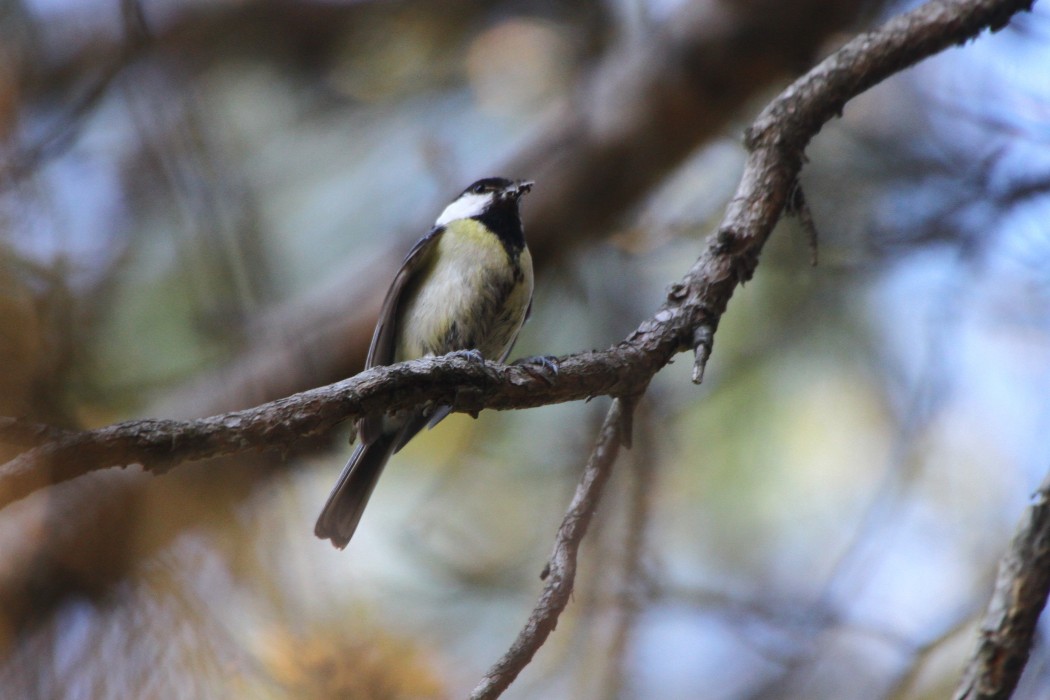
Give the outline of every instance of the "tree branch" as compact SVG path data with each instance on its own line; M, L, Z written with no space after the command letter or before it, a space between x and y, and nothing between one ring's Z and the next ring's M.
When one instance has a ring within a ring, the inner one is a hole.
M571 598L574 582L579 548L598 505L604 487L612 471L612 467L621 447L629 442L630 415L633 410L633 401L614 399L599 433L598 439L578 484L573 499L558 531L552 555L542 576L546 581L543 591L530 617L509 650L494 664L471 694L470 700L491 700L500 696L530 661L556 626L559 617Z
M615 43L582 74L569 99L566 114L550 120L517 155L490 171L517 173L542 181L543 187L533 192L523 214L537 273L603 235L700 145L721 133L745 105L791 72L810 65L831 38L862 20L872 6L833 0L755 0L745 3L699 0L685 4L658 29L659 41ZM281 469L275 452L248 460L218 458L192 464L160 480L136 470L98 472L54 489L43 490L2 515L0 536L22 542L26 531L37 531L40 502L46 499L45 537L28 542L0 566L0 601L21 627L42 621L69 595L79 593L85 583L95 591L127 574L132 564L154 553L182 529L200 523L196 513L186 508L151 523L149 539L127 548L125 514L139 510L148 499L177 499L202 489L232 506L260 480ZM401 258L392 251L362 271L358 260L307 295L261 313L245 332L240 351L220 367L150 401L144 416L185 419L242 409L352 376L361 370L385 286ZM235 54L252 61L261 55L284 66L307 58L309 71L320 69L314 60L334 60L345 40L345 29L367 19L354 13L370 5L386 13L391 3L354 3L346 8L281 1L246 4L226 12L179 14L171 24L155 25L150 55L175 58L177 65L202 70ZM453 31L444 37L454 45L474 34L464 16L491 5L470 1L444 4L428 16ZM94 54L75 54L35 82L58 96L89 66L99 66ZM323 438L299 440L290 451L298 455L327 443ZM408 11L416 19L434 3L410 3L394 12ZM77 560L86 574L78 579L68 575L65 560ZM585 31L593 37L609 35L599 25ZM429 225L430 219L406 224L408 231ZM40 581L47 581L48 598L40 598ZM105 553L85 558L84 551Z
M95 470L137 464L159 474L180 463L256 450L285 450L306 437L324 434L342 421L376 413L411 408L429 402L452 406L459 411L475 413L483 409L526 408L605 395L631 394L642 390L656 370L668 361L674 351L674 342L651 332L607 351L581 353L560 359L557 380L541 377L526 367L476 361L456 356L426 358L387 367L378 367L332 385L314 389L249 409L188 421L149 419L132 420L90 431L61 433L60 437L26 451L0 467L0 508L46 485L63 482ZM24 444L29 428L19 420L0 420L0 441Z
M746 3L699 0L683 4L643 49L632 42L613 46L575 90L564 109L510 160L490 165L492 172L517 174L542 184L530 194L523 215L530 249L538 274L576 249L609 235L613 227L702 144L723 132L739 110L771 83L782 80L796 67L808 67L827 41L862 18L866 4L824 0L750 0ZM171 399L179 416L207 414L239 408L347 377L361 370L385 289L403 254L403 239L364 274L356 260L334 278L341 281L275 308L253 323L248 348L216 372L207 373ZM353 25L353 19L325 16L312 22L305 33L314 40L327 27ZM186 32L200 56L214 42L200 41L213 32L196 26ZM288 22L281 22L264 46L269 54L275 41L288 41ZM213 33L221 37L248 21L237 13ZM432 221L427 218L407 227L409 231L423 231Z
M747 133L748 160L738 189L718 230L682 281L672 286L662 307L617 346L603 352L581 353L562 359L559 375L550 383L532 376L526 368L472 363L461 358L436 358L371 370L347 380L250 409L196 421L134 421L58 439L24 453L0 468L0 507L50 483L116 464L141 463L160 472L182 461L263 448L283 449L305 436L322 433L343 420L368 413L405 408L429 400L453 405L457 410L476 411L485 408L520 408L599 395L636 396L678 351L693 350L698 358L694 376L702 377L713 334L737 285L751 279L760 252L794 190L806 146L822 125L840 113L847 101L883 79L940 50L973 37L985 28L999 28L1016 12L1029 8L1034 0L936 0L892 20L876 31L860 35L788 88L765 109ZM473 693L476 698L497 697L527 663L552 630L571 593L577 551L622 436L617 426L630 412L616 400L556 541L550 569L551 577L533 615L516 642Z
M1007 552L1001 561L994 591L981 627L979 640L965 668L961 682L954 696L955 700L1006 700L1012 696L1027 662L1040 616L1050 594L1050 474L1048 474L1034 495L1034 501L1025 512Z
M699 361L693 376L701 377L713 334L735 288L752 277L761 250L793 190L802 162L804 149L823 124L841 112L847 100L890 75L943 48L970 38L987 26L1000 27L1012 13L1030 7L1032 0L939 0L887 22L880 30L860 35L785 90L762 113L747 133L748 159L738 190L716 235L682 281L672 287L663 306L617 346L601 352L579 353L562 359L556 380L540 380L523 368L471 363L461 358L433 358L368 371L347 380L248 409L192 421L138 420L68 436L31 450L0 466L0 508L48 484L64 481L97 469L136 463L161 472L181 462L259 449L286 449L304 436L321 434L341 421L370 413L403 409L428 401L449 404L460 410L523 408L602 395L635 395L680 350L693 349Z

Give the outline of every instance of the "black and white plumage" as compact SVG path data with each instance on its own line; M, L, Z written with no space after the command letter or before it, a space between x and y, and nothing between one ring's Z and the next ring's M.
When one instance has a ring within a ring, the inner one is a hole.
M366 368L457 351L475 351L487 359L505 361L530 310L533 287L532 260L526 245L519 210L519 200L531 188L532 182L515 182L502 178L486 178L473 183L445 208L430 231L413 246L402 263L385 298L366 361ZM417 410L390 416L368 416L357 421L359 443L342 472L315 525L315 534L341 549L348 545L386 462L428 423L432 426L449 414L446 406L429 411Z

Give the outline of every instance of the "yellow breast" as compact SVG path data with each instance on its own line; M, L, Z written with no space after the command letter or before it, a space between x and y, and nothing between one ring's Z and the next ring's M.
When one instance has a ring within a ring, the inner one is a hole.
M533 290L533 275L531 257L526 248L515 258L510 255L500 240L475 220L461 219L449 223L419 274L421 281L409 294L398 320L398 361L429 355L444 354L451 351L477 349L488 359L500 359L515 339L523 323Z

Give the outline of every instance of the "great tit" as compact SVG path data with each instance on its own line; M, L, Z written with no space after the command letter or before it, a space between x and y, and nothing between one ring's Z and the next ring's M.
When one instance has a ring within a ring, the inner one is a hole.
M365 364L366 369L423 357L459 352L505 362L530 311L533 291L533 269L520 218L519 201L534 183L487 177L472 184L442 211L431 230L409 250L385 297ZM417 409L386 416L366 416L357 422L359 442L334 487L315 525L315 535L342 549L349 543L386 462L428 423L432 427L451 412L446 405L427 410Z

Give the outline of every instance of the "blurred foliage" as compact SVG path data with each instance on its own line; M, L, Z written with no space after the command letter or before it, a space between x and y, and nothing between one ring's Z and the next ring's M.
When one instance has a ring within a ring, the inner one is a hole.
M404 641L387 637L380 631L349 645L345 630L336 629L326 636L314 633L308 639L296 639L279 630L267 641L261 656L269 674L289 697L304 698L370 698L395 700L401 698L437 698L445 696L440 683L426 666L419 661L417 651Z
M1050 148L1050 14L1039 6L1003 31L926 62L856 99L813 143L802 181L821 237L816 269L798 222L786 219L771 240L753 281L737 293L719 329L705 383L692 386L686 356L658 376L639 414L635 449L623 458L584 552L575 603L508 698L933 698L951 689L1009 533L1047 466L1045 435L1050 433ZM681 3L421 2L15 0L0 9L0 414L90 427L134 416L212 412L265 337L296 345L320 331L288 321L318 318L352 292L362 306L449 195L528 145L587 91L578 88L622 44L654 42ZM0 513L0 599L4 606L0 686L22 697L294 697L419 698L462 696L511 642L539 591L538 577L607 403L597 401L514 413L456 416L418 438L392 461L353 545L341 553L312 538L311 524L348 449L344 441L279 462L255 456L230 464L181 467L129 500L112 500L104 480L75 481ZM743 157L737 134L778 85L755 85L754 105L721 118L727 128L674 171L601 242L542 262L534 311L516 352L526 355L605 347L636 327L694 260L735 187ZM1018 698L1046 697L1050 655L1038 646ZM101 531L99 549L57 553L59 533L79 527ZM63 495L90 493L93 510L75 521ZM277 361L272 372L294 375L305 368ZM320 346L304 365L344 350Z

